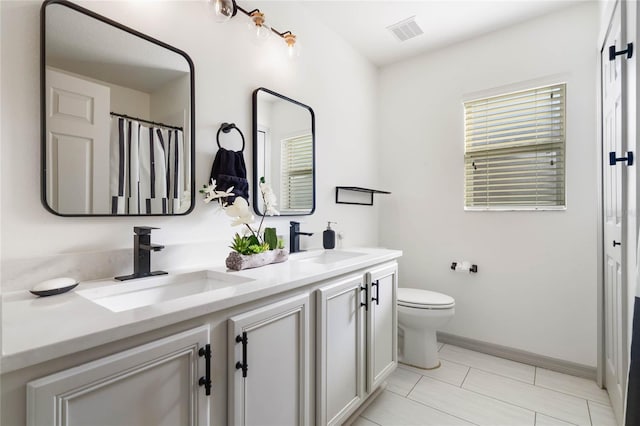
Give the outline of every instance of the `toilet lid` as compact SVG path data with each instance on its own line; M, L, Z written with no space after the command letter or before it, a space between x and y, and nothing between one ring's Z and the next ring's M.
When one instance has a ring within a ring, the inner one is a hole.
M421 289L409 288L397 288L397 296L398 304L404 306L422 308L428 307L445 308L453 307L455 305L455 301L451 296L431 291Z

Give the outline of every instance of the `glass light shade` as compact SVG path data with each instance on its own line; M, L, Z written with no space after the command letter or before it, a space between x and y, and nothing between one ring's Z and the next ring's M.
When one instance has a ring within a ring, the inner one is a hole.
M264 42L270 38L272 32L270 27L265 23L264 16L261 12L254 12L251 16L248 26L249 30L253 32L255 37L255 40L260 43Z
M270 38L272 32L270 27L266 26L268 25L263 24L262 26L258 27L257 26L255 30L256 32L256 39L260 42L264 42Z
M287 46L287 50L289 58L294 59L300 56L302 48L301 42L297 40L295 35L291 34L284 37Z
M210 0L214 10L215 18L216 22L222 23L228 21L232 17L234 13L235 7L233 0Z

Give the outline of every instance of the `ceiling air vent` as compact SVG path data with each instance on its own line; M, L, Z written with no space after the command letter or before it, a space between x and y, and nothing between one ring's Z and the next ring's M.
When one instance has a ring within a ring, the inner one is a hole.
M424 33L423 31L415 21L415 16L411 17L394 24L387 27L399 41L403 42L410 39L415 37Z

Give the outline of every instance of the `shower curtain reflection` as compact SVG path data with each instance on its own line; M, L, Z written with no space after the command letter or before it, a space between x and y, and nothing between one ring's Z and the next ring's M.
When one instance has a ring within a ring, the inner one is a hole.
M111 117L110 172L111 214L117 215L132 214L178 214L190 205L190 194L189 181L185 164L185 151L183 131L170 126L150 125L137 120L121 117Z

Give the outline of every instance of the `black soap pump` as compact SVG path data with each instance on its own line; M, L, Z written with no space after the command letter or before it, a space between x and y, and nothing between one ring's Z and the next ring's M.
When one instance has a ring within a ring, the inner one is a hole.
M335 247L335 231L331 228L331 224L337 224L337 222L328 222L328 226L327 228L323 233L323 245L324 249L334 249Z

